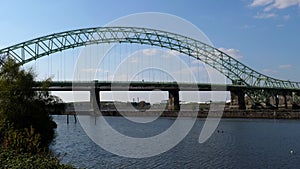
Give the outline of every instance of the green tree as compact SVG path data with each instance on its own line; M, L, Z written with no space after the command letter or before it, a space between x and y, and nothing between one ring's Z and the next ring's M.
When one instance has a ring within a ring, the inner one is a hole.
M49 79L47 80L40 86L42 90L40 91L35 91L34 88L36 86L34 80L35 76L32 70L30 69L27 71L23 69L16 63L12 59L8 59L2 63L0 73L0 118L6 123L10 123L15 130L20 131L32 130L34 133L30 135L37 135L41 142L37 145L41 148L47 148L49 144L50 144L54 137L54 129L56 125L49 114L50 110L55 110L55 106L62 101L57 97L53 96L46 90L49 84ZM0 131L0 136L3 137L6 135L5 130ZM65 109L63 107L61 110Z

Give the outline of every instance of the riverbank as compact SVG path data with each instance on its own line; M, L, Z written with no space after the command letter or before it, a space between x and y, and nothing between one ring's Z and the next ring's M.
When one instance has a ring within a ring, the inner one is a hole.
M222 116L222 118L251 118L272 119L300 119L300 110L274 110L262 109L260 110L224 110L223 113L218 111L210 111L212 112L206 111L199 111L197 117L200 118L207 118L209 113L209 117L214 118ZM143 117L151 116L172 117L177 117L179 112L177 111L162 111L164 112L158 111L120 111L122 112L116 111L101 111L101 113L97 113L97 115L110 116L122 116ZM81 111L79 112L67 112L66 114L72 115L76 114L77 115L94 115L94 113L90 111ZM181 111L183 117L193 117L195 116L193 111L192 111L185 110Z

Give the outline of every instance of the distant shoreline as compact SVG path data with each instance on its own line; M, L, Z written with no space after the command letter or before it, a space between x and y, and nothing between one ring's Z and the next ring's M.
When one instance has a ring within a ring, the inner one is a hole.
M263 110L224 110L223 114L218 112L210 112L210 117L213 118L220 117L221 114L222 114L222 118L230 118L263 119L300 119L300 110L267 110L269 109ZM178 115L178 111L163 111L165 112L157 111L124 111L120 112L116 111L101 111L101 113L97 113L97 115L108 116L123 116L121 115L136 117L149 117L153 116L168 117L177 117ZM96 115L91 111L84 111L76 112L76 114L73 110L73 112L67 112L62 115ZM209 111L199 111L197 117L198 118L207 118L208 114ZM180 111L183 113L183 117L194 117L194 113L192 111L188 111L184 110L185 111Z

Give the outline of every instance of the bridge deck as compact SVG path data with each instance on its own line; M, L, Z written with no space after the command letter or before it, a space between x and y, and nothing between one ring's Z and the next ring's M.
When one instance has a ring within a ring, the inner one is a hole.
M116 82L102 81L94 81L90 82L84 81L78 82L66 81L62 82L55 81L51 82L48 91L89 91L94 87L102 91L151 91L155 90L168 91L172 90L189 91L230 91L253 90L266 90L264 91L272 90L276 90L294 92L300 92L300 89L279 88L261 87L257 87L241 85L225 84L216 84L200 83L196 84L190 83L163 82L130 82L120 81ZM36 82L36 90L40 90L40 86L41 82Z

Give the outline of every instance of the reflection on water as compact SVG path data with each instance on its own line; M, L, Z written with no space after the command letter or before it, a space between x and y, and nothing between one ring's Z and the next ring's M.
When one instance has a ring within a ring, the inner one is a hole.
M88 138L79 123L75 124L70 117L70 123L67 125L65 116L52 116L58 125L56 141L52 144L52 149L56 154L60 154L63 163L70 163L77 167L94 168L298 168L300 165L300 121L292 120L262 120L240 119L223 119L215 132L209 140L201 145L197 142L205 119L198 119L187 137L171 150L154 157L138 159L120 157L104 150ZM131 123L127 120L121 117L106 117L106 120L116 129L133 137L148 137L160 133L172 125L175 120L174 118L160 118L149 125L137 124ZM294 153L290 153L292 149Z

